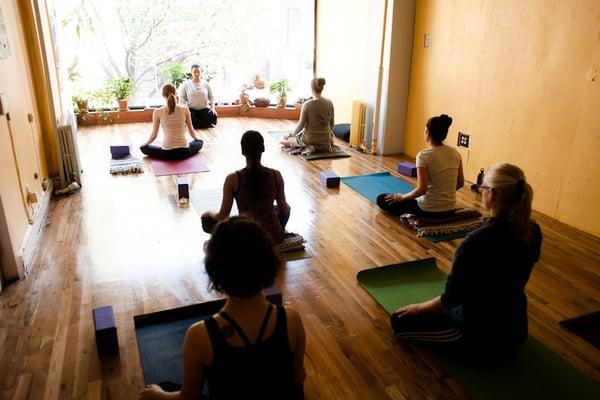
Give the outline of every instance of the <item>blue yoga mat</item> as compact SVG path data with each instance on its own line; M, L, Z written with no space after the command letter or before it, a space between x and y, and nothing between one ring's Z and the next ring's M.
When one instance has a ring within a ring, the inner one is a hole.
M348 186L372 202L376 204L377 195L384 193L407 193L414 189L414 186L404 181L393 176L388 172L379 172L371 174L358 176L341 177L341 181ZM442 241L447 241L466 236L467 232L456 232L423 236L428 240L435 243Z
M341 181L348 186L371 201L376 204L377 195L384 193L407 193L414 189L414 186L399 179L393 176L388 172L379 172L371 174L358 176L341 177Z

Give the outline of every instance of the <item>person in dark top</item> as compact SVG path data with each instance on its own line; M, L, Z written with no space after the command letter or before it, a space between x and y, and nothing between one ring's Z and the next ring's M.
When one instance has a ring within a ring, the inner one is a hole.
M264 139L259 132L251 130L244 133L241 140L241 150L246 159L246 167L227 176L224 183L221 207L219 213L205 212L202 216L202 225L205 232L210 233L217 222L226 218L230 215L234 198L235 198L240 215L246 215L260 224L270 235L275 246L283 241L285 234L285 227L290 215L290 208L285 198L284 181L279 171L261 165L261 157L264 150ZM273 206L275 201L278 206Z
M212 289L227 295L227 301L221 311L207 320L196 323L187 330L183 346L183 384L180 392L166 392L156 385L150 385L141 392L140 398L144 400L159 399L200 399L205 381L211 399L303 399L302 385L305 378L303 361L305 350L305 335L301 318L295 310L281 306L274 306L265 299L262 290L273 285L276 275L280 268L280 262L273 250L269 235L261 226L247 218L238 216L226 219L217 224L211 237L206 246L205 267Z
M444 294L423 303L407 305L397 310L391 317L392 328L399 338L412 341L431 342L487 354L508 354L525 341L527 334L527 298L524 290L534 265L539 260L542 238L540 227L531 218L532 188L526 181L522 170L511 164L497 164L489 168L481 185L483 206L491 213L491 218L480 228L468 234L455 253L451 271L447 278Z

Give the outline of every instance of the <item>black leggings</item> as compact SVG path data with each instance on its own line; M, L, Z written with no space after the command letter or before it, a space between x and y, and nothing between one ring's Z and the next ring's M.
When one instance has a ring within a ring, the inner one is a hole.
M178 148L166 150L158 146L150 144L149 145L140 147L142 153L151 157L154 158L166 160L179 160L188 158L195 155L200 151L203 146L203 141L198 139L199 140L193 140L189 143L189 147L185 148Z
M438 212L431 212L423 210L420 208L416 199L407 199L400 202L388 203L386 202L385 197L390 193L384 193L377 196L377 203L380 208L396 216L399 216L405 214L412 214L425 217L434 218L441 218L446 217L455 212L453 210Z
M396 336L403 340L409 341L434 343L451 345L455 344L461 339L462 335L456 324L444 313L423 313L423 314L403 316L399 317L395 314L392 315L390 320L392 328Z
M193 129L202 129L211 127L217 124L217 115L209 109L205 108L200 110L189 108L192 122Z

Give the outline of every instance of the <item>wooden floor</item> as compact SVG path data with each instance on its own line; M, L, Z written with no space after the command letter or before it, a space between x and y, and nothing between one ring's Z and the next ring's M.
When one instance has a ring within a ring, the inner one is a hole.
M202 243L207 239L194 208L177 208L175 177L155 177L146 161L146 173L134 176L111 176L108 172L109 144L128 143L135 149L150 134L150 123L80 128L79 143L84 172L82 192L53 201L42 243L28 278L7 287L0 295L0 399L134 399L144 385L133 325L134 315L205 301L217 296L208 291L203 265ZM287 228L304 236L313 258L286 263L278 281L285 303L301 311L308 338L305 391L307 399L435 399L468 398L458 385L419 350L397 342L391 333L386 313L357 285L355 275L361 269L414 259L435 256L441 269L449 271L453 254L460 240L433 244L410 233L344 184L337 191L319 186L319 171L332 170L341 176L393 169L400 157L371 156L352 152L352 158L309 162L281 153L275 141L268 138L263 163L282 171L292 215ZM600 240L544 216L536 215L544 234L542 258L536 266L527 289L529 297L530 333L585 373L600 380L600 350L558 327L561 319L600 309ZM216 128L200 132L206 146L202 151L211 171L191 175L192 191L220 188L227 173L244 166L238 142L245 129L280 130L294 126L291 121L223 117ZM112 304L116 313L120 346L120 357L100 361L96 353L91 308ZM459 193L460 204L479 208L477 196L464 187Z

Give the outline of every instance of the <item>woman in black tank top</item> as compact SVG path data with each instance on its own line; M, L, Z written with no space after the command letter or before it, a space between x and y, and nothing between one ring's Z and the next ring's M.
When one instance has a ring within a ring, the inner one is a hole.
M184 381L180 392L166 392L156 385L150 385L141 392L140 399L198 399L202 396L204 384L208 386L208 399L303 399L302 385L305 377L303 362L305 347L305 333L299 314L292 309L272 305L265 299L262 290L272 286L280 266L280 262L273 250L269 234L255 222L243 217L232 217L220 222L215 228L206 248L205 267L210 280L210 288L227 295L227 302L221 311L207 320L193 325L188 329L183 346Z

